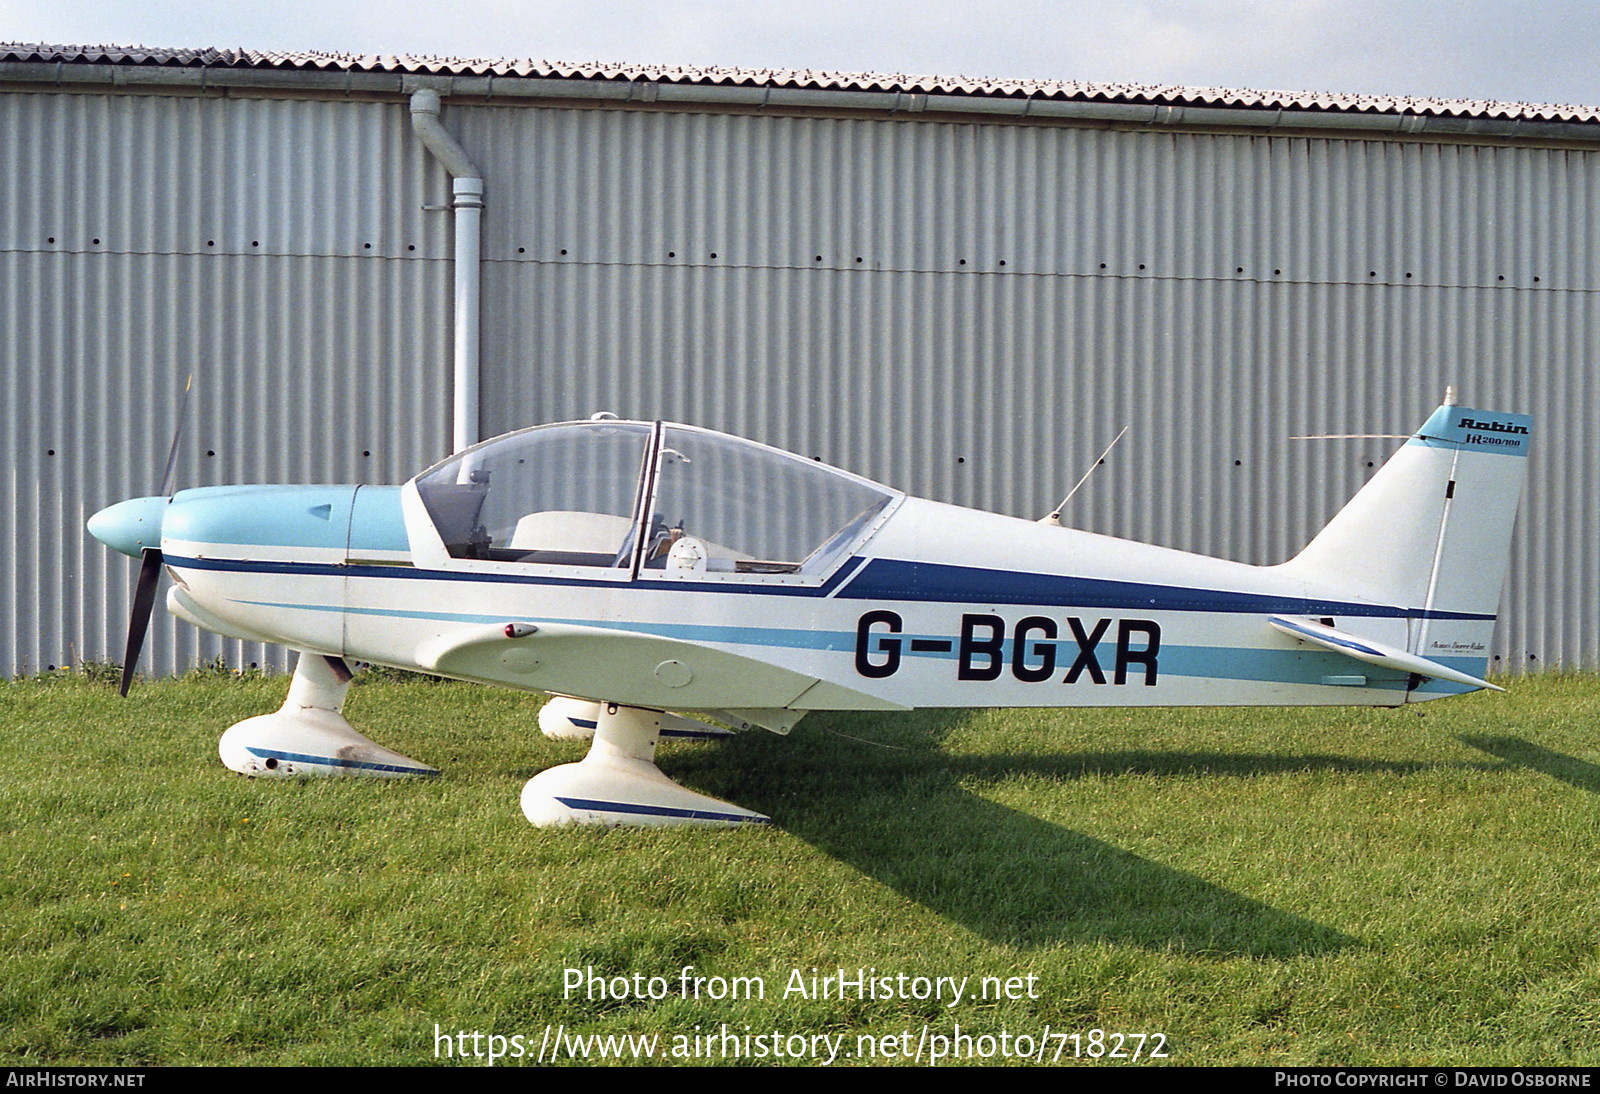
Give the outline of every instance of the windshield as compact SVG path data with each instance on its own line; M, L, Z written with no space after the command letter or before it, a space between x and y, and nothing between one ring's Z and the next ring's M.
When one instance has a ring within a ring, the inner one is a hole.
M628 565L638 486L653 428L645 424L603 422L547 426L511 435L471 448L417 479L419 492L451 556L558 565L615 566Z

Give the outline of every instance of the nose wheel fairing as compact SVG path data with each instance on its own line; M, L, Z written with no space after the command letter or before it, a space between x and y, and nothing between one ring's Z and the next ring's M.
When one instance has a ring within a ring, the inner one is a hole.
M250 776L338 775L388 778L438 774L438 770L380 745L356 731L341 713L350 678L342 660L302 652L283 706L275 713L250 718L233 725L223 734L218 746L220 759L230 770Z

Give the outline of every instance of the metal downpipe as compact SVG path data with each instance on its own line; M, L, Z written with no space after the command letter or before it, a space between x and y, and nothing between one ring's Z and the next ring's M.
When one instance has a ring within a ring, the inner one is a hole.
M484 175L440 121L440 96L435 89L422 89L411 94L410 109L413 128L423 144L453 177L454 245L454 399L451 449L456 452L475 444L479 438L479 381L481 290L481 216L484 205Z

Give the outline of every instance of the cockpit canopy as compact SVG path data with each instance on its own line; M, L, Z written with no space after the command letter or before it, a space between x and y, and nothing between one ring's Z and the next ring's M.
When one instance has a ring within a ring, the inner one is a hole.
M484 442L430 469L415 480L418 493L452 557L532 564L706 574L818 574L830 569L899 494L870 481L752 441L683 425L601 419L537 427Z

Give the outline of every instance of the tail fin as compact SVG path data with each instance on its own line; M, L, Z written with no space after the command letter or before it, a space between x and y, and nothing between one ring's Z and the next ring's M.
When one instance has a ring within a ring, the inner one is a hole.
M1524 415L1468 409L1446 402L1423 425L1284 570L1320 589L1417 611L1409 632L1408 651L1482 676L1510 556L1511 538L1527 463L1532 419Z

